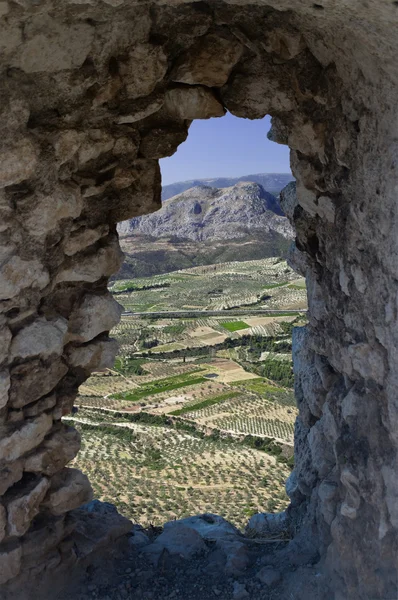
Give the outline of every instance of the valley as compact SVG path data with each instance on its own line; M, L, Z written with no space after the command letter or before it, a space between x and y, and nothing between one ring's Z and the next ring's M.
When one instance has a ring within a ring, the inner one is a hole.
M287 505L284 483L292 468L294 423L297 412L292 386L291 327L305 324L306 296L305 283L281 258L266 259L202 266L149 277L115 280L109 288L124 309L121 321L110 334L119 341L120 351L113 368L93 375L80 388L74 415L65 419L78 428L82 435L82 449L73 463L89 475L97 498L115 503L122 513L141 524L159 526L169 520L203 512L214 512L242 528L253 513L280 511Z

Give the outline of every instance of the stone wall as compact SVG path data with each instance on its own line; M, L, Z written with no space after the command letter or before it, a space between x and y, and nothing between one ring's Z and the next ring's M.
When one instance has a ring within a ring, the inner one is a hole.
M300 411L295 432L296 468L287 485L292 502L288 513L294 538L288 549L291 562L318 564L331 581L330 597L337 599L395 599L398 513L397 452L398 331L397 326L397 119L396 100L398 3L384 0L324 0L320 5L304 0L210 2L94 0L0 2L1 127L0 154L0 255L0 393L0 582L10 597L18 597L18 583L38 577L55 577L58 570L78 563L79 522L70 512L91 498L90 484L83 474L66 466L79 450L79 434L60 420L71 410L78 387L92 371L111 366L117 345L107 334L120 317L120 308L107 292L107 280L122 264L115 223L159 208L160 198L159 158L171 155L186 138L191 120L223 116L226 110L240 117L255 119L273 115L270 138L291 147L291 165L298 184L284 189L282 205L298 233L290 262L307 277L310 325L295 332L294 345L297 399Z

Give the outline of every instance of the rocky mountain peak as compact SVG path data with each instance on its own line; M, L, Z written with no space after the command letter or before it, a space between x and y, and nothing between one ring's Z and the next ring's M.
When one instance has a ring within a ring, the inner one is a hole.
M203 185L193 187L163 202L161 209L153 214L134 218L119 225L119 232L122 236L143 235L159 238L170 237L199 241L243 238L255 232L276 232L287 238L291 238L293 234L276 197L265 190L261 184L254 182L240 181L229 187L220 188Z

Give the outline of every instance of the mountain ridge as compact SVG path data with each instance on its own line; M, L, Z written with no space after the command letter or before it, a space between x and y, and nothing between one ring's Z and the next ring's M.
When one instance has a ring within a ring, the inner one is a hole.
M121 246L125 254L125 261L117 278L141 277L173 271L178 269L238 260L242 261L277 256L285 257L294 234L289 223L281 209L277 198L268 192L259 184L252 182L239 182L233 186L225 188L216 188L202 185L185 191L163 202L161 209L151 214L129 220L118 225Z
M157 238L174 237L180 240L204 241L237 239L249 236L257 229L265 234L272 230L290 239L293 235L290 225L284 216L277 199L256 182L239 182L232 186L224 188L205 186L191 188L163 202L162 207L152 214L134 218L119 225L119 235L124 236L137 234Z
M239 182L246 181L250 181L258 183L271 193L278 194L289 182L295 179L290 173L259 173L235 177L200 178L176 182L171 184L164 185L162 189L162 202L193 187L197 187L209 185L212 187L223 188L232 186Z

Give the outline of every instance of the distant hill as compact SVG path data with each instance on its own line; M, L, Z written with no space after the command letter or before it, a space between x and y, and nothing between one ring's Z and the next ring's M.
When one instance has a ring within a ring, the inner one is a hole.
M187 190L164 202L160 210L148 215L131 219L118 225L121 245L127 257L118 277L147 276L179 269L234 260L248 260L279 256L285 257L293 236L293 231L282 211L276 197L265 190L262 185L252 182L240 182L232 186L225 188L202 186Z
M119 232L121 236L136 234L150 236L156 238L173 237L182 240L202 241L234 239L242 238L252 234L259 229L264 235L271 230L289 238L292 238L292 230L279 205L277 199L259 184L251 182L240 182L232 186L222 189L206 186L196 187L188 190L164 202L160 210L145 216L134 218L119 225Z
M224 177L209 179L200 179L183 181L163 186L162 193L162 201L166 200L191 188L201 186L209 186L219 188L223 188L230 187L239 182L248 181L258 183L266 190L270 193L277 195L288 183L294 179L292 175L288 173L262 173L260 174L255 174L238 177Z

